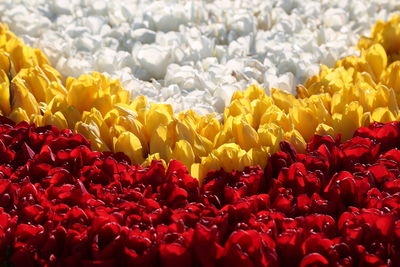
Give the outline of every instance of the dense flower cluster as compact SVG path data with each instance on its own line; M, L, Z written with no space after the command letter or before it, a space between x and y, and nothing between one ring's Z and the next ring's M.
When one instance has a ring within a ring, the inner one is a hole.
M47 265L112 266L127 264L142 266L323 266L329 265L396 266L400 264L400 184L397 178L400 172L400 122L384 124L375 123L357 130L353 138L342 144L328 136L314 136L307 146L307 154L298 154L288 142L281 142L281 151L272 156L265 170L258 167L247 167L242 171L210 171L200 187L197 180L189 175L184 165L177 161L171 161L167 169L160 161L153 161L147 169L130 163L130 159L121 153L93 152L86 139L67 130L59 130L52 126L36 127L25 122L16 124L1 116L0 131L1 170L0 188L0 260L19 266Z
M153 159L161 159L167 162L173 159L183 162L193 176L202 179L209 170L223 168L229 171L253 165L265 166L269 155L279 150L279 142L286 141L292 143L298 151L303 152L307 141L315 134L342 134L344 140L349 139L354 130L375 121L388 122L399 118L400 91L397 83L400 64L391 48L386 44L394 38L389 32L397 32L400 27L397 15L387 23L378 22L369 41L360 41L361 57L346 57L337 63L335 68L322 67L320 74L309 79L304 86L298 86L298 97L279 90L272 90L271 96L267 96L262 88L251 86L243 92L236 92L221 121L214 115L200 116L191 110L176 115L170 105L153 103L149 105L143 96L131 101L128 93L117 81L113 81L99 73L85 74L78 78L68 77L65 81L57 71L49 66L46 57L39 51L26 46L3 26L0 27L0 111L15 121L28 121L40 125L50 124L62 128L69 128L89 139L96 151L124 151L133 163L148 164Z
M364 37L359 42L360 56L347 57L337 62L334 68L322 67L320 73L297 87L297 97L274 88L269 96L256 85L233 94L231 102L220 119L214 114L200 116L191 110L176 114L168 104L148 103L144 96L133 100L120 83L99 73L85 74L77 78L64 78L50 66L46 57L41 51L28 47L4 26L0 25L0 113L8 118L0 116L0 262L14 266L117 266L121 265L152 266L400 266L400 125L399 121L400 85L400 16L394 16L389 22L377 22L370 38Z

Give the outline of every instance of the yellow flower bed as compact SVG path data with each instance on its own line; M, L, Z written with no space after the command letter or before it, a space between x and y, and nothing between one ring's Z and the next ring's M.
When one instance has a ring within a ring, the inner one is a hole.
M152 159L176 159L184 163L195 177L201 178L211 169L223 168L229 171L251 165L265 166L269 154L279 150L279 141L288 140L300 151L305 150L305 143L314 134L341 134L347 140L354 130L373 121L385 122L399 119L398 105L400 84L397 80L399 75L400 61L396 61L399 46L391 47L392 32L400 35L399 17L395 16L389 23L378 22L371 38L364 38L360 41L361 57L348 57L338 61L334 68L321 67L319 75L312 77L302 86L298 86L298 97L273 88L271 96L265 95L264 90L252 85L244 91L235 93L229 106L225 109L223 123L217 120L213 114L202 117L190 110L176 115L169 104L149 104L143 96L131 101L127 91L123 89L118 80L111 80L100 73L86 74L76 79L68 77L65 81L57 71L51 67L42 52L26 46L4 26L0 26L0 112L16 121L27 120L39 125L52 124L61 128L70 128L90 139L95 150L124 151L134 163L145 164Z

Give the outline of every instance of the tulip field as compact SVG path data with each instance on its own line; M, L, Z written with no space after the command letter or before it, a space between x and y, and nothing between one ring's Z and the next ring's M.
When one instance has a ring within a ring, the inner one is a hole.
M116 1L94 0L0 0L0 267L113 266L208 267L349 266L400 267L400 4L391 0L346 1L276 0L192 0L126 0Z

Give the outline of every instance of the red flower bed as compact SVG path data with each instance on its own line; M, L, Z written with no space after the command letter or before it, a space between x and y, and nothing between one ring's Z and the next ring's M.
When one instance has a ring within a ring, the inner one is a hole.
M400 182L397 178L400 174L400 123L376 124L357 130L354 138L343 144L329 137L315 136L309 144L306 154L297 154L289 143L281 143L282 152L273 154L265 171L257 167L249 167L241 172L211 171L201 187L180 162L172 161L166 171L160 162L154 161L148 169L132 165L124 154L94 152L90 150L88 141L68 130L59 130L54 127L36 127L23 123L16 125L1 116L0 121L0 260L14 266L127 266L312 266L400 266Z

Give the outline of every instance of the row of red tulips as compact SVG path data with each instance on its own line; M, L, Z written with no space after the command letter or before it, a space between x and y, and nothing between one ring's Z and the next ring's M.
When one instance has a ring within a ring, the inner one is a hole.
M148 169L133 165L123 153L93 152L87 139L68 130L60 130L52 126L38 127L24 123L16 124L1 116L0 121L0 260L11 266L114 266L123 265L144 266L292 266L400 266L400 260L400 143L400 123L374 124L357 130L352 139L342 144L339 139L316 136L309 142L306 154L298 154L289 143L281 142L281 151L271 157L265 170L255 167L247 167L244 171L228 173L222 170L209 172L202 185L190 175L181 163L172 160L166 170L161 162L154 161Z

